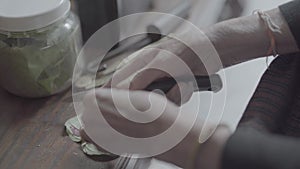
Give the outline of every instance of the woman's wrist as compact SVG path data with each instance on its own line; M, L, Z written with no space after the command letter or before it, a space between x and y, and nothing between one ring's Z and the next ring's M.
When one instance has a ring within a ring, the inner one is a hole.
M226 67L246 61L251 60L257 58L266 56L271 45L271 40L267 32L265 23L260 19L258 15L249 16L233 19L219 23L215 25L204 30L207 36L211 41L214 45L219 55L224 67ZM266 12L270 17L273 23L277 25L280 29L281 33L275 32L274 31L274 35L276 43L276 50L279 54L283 54L295 52L299 51L295 41L289 28L285 20L282 16L280 10L277 8Z
M260 21L258 17L253 15L254 16L248 16L230 20L219 23L205 30L206 34L214 45L219 55L221 60L224 67L228 67L236 64L263 56L266 54L269 46L269 40L267 35L265 32L263 25Z

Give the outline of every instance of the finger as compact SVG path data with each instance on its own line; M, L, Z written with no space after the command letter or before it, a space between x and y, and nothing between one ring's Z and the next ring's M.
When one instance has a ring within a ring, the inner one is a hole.
M116 113L120 117L122 116L131 121L138 123L148 123L160 117L162 113L166 110L170 110L175 111L176 107L172 104L164 97L158 94L151 92L137 91L133 91L113 89L109 90L105 89L100 89L96 91L97 98L100 102L99 105L103 111L112 114Z
M124 80L118 84L117 88L127 89L136 90L144 89L153 82L163 77L167 77L168 76L167 71L168 73L168 65L166 65L166 60L170 60L170 53L163 51L165 50L157 49L158 53L156 54L156 58L154 59L143 68L138 71L130 76L130 77Z
M167 98L173 102L178 105L181 105L185 103L190 99L192 95L194 90L193 89L193 83L189 82L180 82L174 86L167 94Z
M146 49L136 52L130 56L132 59L127 65L116 72L114 74L112 78L112 80L105 86L108 87L115 87L122 81L130 76L134 73L146 66L155 56L158 52L157 50L153 49Z
M112 113L116 115L120 115L119 114L115 112L119 111L117 109L125 111L123 112L133 112L131 113L147 110L150 106L149 99L148 101L149 95L150 93L146 92L136 91L132 91L116 89L114 89L100 88L96 90L96 96L99 103L98 103L102 110L106 112ZM118 106L117 108L115 107Z
M154 114L159 111L153 111L145 113L151 106L149 103L148 98L149 93L143 92L132 92L121 90L116 89L112 89L112 92L107 92L110 91L108 89L95 91L97 92L97 100L99 101L99 105L101 112L112 127L118 131L126 135L139 137L140 136L144 136L144 132L151 128L144 125L154 120L151 119L155 119L156 115ZM129 100L126 96L130 96ZM145 131L141 131L141 129L145 129ZM117 97L114 100L113 97ZM116 104L112 104L113 101ZM148 121L145 123L142 121Z

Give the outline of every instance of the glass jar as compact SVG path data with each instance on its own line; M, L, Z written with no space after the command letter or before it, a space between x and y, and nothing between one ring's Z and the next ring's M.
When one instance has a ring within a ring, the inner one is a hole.
M0 0L0 4L6 3L5 9L0 7L0 83L1 87L14 94L19 96L32 98L49 96L62 91L70 87L74 68L81 46L81 32L79 20L76 15L70 11L70 1L68 0L16 0ZM8 12L14 8L14 12ZM18 3L23 5L16 6ZM28 11L29 8L33 10Z

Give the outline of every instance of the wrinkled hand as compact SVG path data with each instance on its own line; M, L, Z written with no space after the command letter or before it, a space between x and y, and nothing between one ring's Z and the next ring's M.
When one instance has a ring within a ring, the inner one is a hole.
M179 112L179 107L164 97L158 94L142 91L133 91L114 89L97 89L95 95L97 99L97 103L93 99L93 95L87 95L84 100L85 110L82 119L84 126L84 131L88 128L94 130L100 130L107 126L98 123L95 116L89 113L100 107L101 112L109 124L116 130L124 135L136 138L146 138L160 134L170 127L176 119ZM193 152L199 136L199 135L195 126L190 132L177 146L165 153L158 156L157 158L174 163L180 166L184 167L189 160L191 152ZM177 121L184 128L186 125L186 121ZM85 139L89 139L86 133L90 133L88 131L83 132ZM110 136L109 134L103 135L102 133L101 137L107 137L108 140ZM119 141L111 139L112 143ZM101 148L101 145L94 142L95 143ZM132 106L127 103L130 101ZM150 123L150 120L156 120ZM158 113L162 113L161 117ZM129 95L130 100L127 99ZM200 123L196 121L195 124ZM139 121L142 123L137 123ZM154 119L158 117L158 119Z
M172 38L165 38L157 43L149 46L135 53L130 57L134 58L123 68L115 73L111 82L104 87L110 87L122 89L139 90L145 89L151 83L165 77L178 77L186 75L208 75L201 61L195 53L188 47L183 43L176 39ZM183 104L189 100L193 92L193 88L192 83L179 83L170 90L167 94L168 99L179 105ZM201 39L194 42L196 46L201 44ZM190 72L186 69L189 68Z

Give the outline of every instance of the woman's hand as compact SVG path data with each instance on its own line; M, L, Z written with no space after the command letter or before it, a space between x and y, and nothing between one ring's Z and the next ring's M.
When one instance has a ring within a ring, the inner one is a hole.
M170 76L174 78L186 75L207 75L207 72L201 61L197 55L188 47L182 42L174 38L166 37L157 43L149 46L133 54L128 58L133 58L125 67L115 73L112 80L106 87L109 87L122 89L139 90L145 89L151 83L165 77L170 77ZM187 102L190 98L193 92L193 88L192 83L180 83L173 87L167 94L168 99L179 105ZM205 43L209 43L207 38L201 37L192 37L190 38L184 34L179 36L185 36L185 40L189 41L196 46L202 45ZM179 87L183 91L179 92Z
M101 148L101 144L95 140L90 140L87 133L94 132L90 130L101 130L99 134L100 137L106 137L113 145L115 140L117 142L121 140L110 139L110 134L101 133L107 126L101 124L95 119L99 118L94 116L98 113L90 113L99 108L102 114L110 125L113 128L124 135L136 138L147 138L155 136L164 132L177 120L177 125L182 126L176 132L175 136L180 134L181 129L184 130L189 122L186 121L187 118L179 120L178 115L180 108L178 107L163 96L152 92L119 90L120 89L97 89L95 95L98 101L94 102L93 95L89 95L84 99L85 111L82 116L84 127L83 137L88 141L90 141L96 144ZM191 155L198 141L199 133L196 131L200 131L198 127L201 123L197 120L189 133L180 143L170 150L156 157L159 159L173 163L183 167L190 161ZM139 150L143 148L136 146L131 148ZM159 141L154 146L159 146L163 143ZM154 120L153 122L149 122L150 120ZM125 144L125 149L127 148Z
M83 114L82 119L84 126L84 130L100 130L108 126L101 124L96 120L95 113L89 113L99 108L106 121L110 124L110 127L127 136L138 138L146 138L155 136L168 130L177 118L178 119L177 123L183 131L190 122L187 118L181 119L177 117L181 108L169 101L165 97L153 92L152 93L143 91L131 91L116 89L96 89L95 94L97 101L96 103L93 98L94 95L87 95L84 100L84 104L86 108ZM185 167L194 163L196 164L197 168L210 169L217 169L221 166L222 153L224 145L231 134L230 128L222 125L218 127L210 139L206 142L200 145L200 149L195 149L197 148L200 132L203 126L203 122L201 119L197 118L187 136L182 139L182 141L170 150L155 157L157 158L175 164L181 167ZM90 131L82 131L82 135L84 139L97 145L100 150L107 152L101 148L101 144L95 140L90 139L86 133ZM111 141L111 144L117 143L119 140L110 139L110 133L103 134L99 133L100 137L107 137L107 139ZM196 158L192 158L196 151ZM132 147L138 149L141 147ZM155 144L159 145L160 141ZM180 130L176 133L179 134Z

